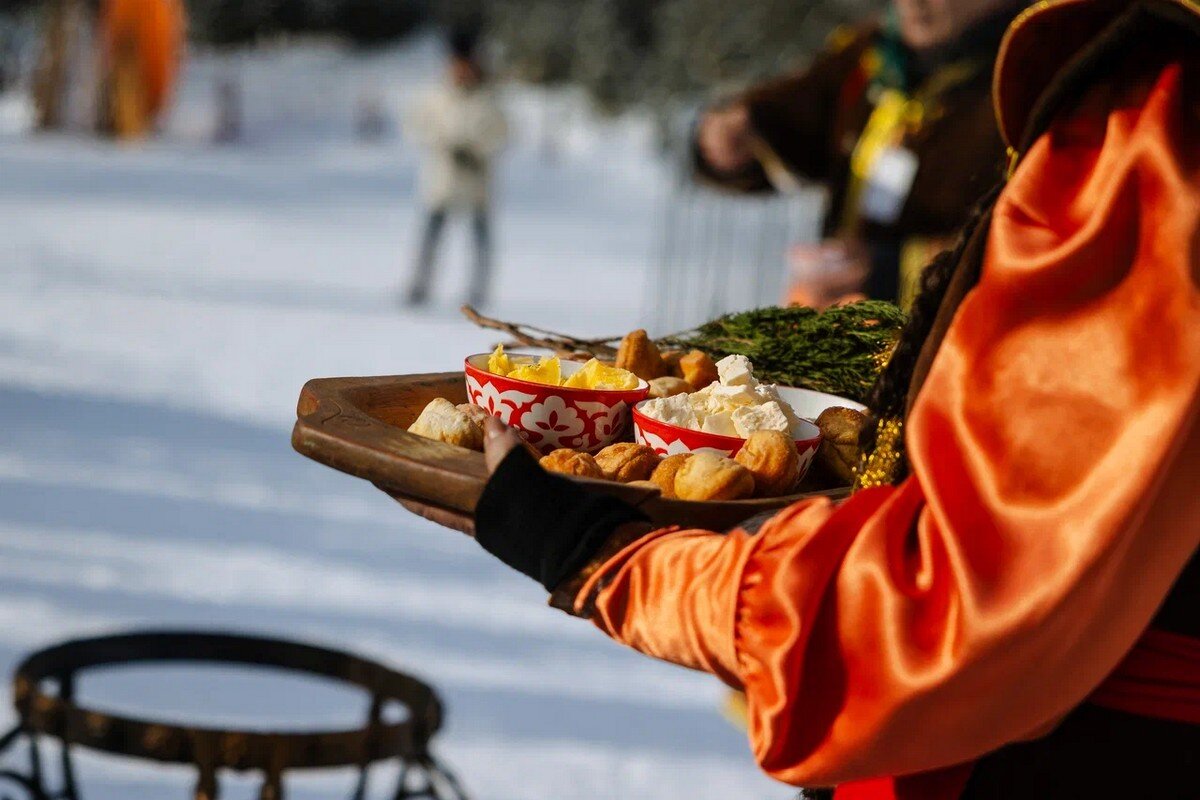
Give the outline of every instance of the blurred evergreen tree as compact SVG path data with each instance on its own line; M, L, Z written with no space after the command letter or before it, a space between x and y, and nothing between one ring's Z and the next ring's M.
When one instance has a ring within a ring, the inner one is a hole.
M584 86L603 109L616 110L638 101L656 106L711 94L714 89L731 89L802 64L817 51L834 28L877 12L887 0L602 0L499 0L489 5L489 35L499 42L502 63L511 74L523 80L547 83L570 81Z
M413 32L430 19L432 0L187 0L192 38L219 45L241 44L284 33L332 34L342 36L357 44L378 44L395 40Z
M198 40L222 44L240 43L282 33L330 33L364 45L388 42L426 26L454 27L466 19L478 22L495 48L501 70L516 79L543 84L575 83L585 88L602 109L615 112L633 103L647 103L658 108L732 89L800 64L812 56L835 26L859 19L882 8L884 0L578 0L187 0L192 15L191 30ZM0 0L0 4L14 4L18 0Z

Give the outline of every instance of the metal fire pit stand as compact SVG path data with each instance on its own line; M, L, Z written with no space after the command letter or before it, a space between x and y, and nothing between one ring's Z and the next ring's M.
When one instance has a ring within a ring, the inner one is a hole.
M431 687L414 678L350 654L287 641L235 635L170 632L149 632L72 641L31 654L17 668L13 677L14 703L20 721L0 739L0 755L26 739L29 753L28 773L0 768L0 779L18 787L33 800L79 800L72 760L73 746L165 763L190 764L198 769L195 800L219 800L218 770L259 771L264 777L259 800L283 800L283 777L286 770L353 766L360 772L351 800L364 800L371 765L394 759L401 767L394 799L467 800L456 780L429 752L430 740L442 724L442 705ZM365 726L354 730L275 732L190 727L93 711L76 704L73 691L79 674L92 668L148 662L241 664L304 673L361 687L373 698ZM62 786L51 791L46 785L39 735L60 741ZM408 717L395 723L383 720L383 709L390 703L404 707ZM11 797L0 788L0 800Z

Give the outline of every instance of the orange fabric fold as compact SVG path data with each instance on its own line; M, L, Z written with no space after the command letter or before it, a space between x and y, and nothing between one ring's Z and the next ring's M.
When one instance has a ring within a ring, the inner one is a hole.
M1093 692L1139 638L1200 540L1200 182L1200 90L1195 60L1184 68L1156 53L1153 68L1134 60L1118 82L1096 89L1035 144L995 207L982 280L963 302L909 418L907 442L914 474L900 486L861 492L839 507L824 500L801 503L777 515L756 536L689 531L649 535L600 568L578 596L595 604L594 622L606 633L658 658L713 672L747 693L750 740L755 757L768 773L791 784L815 786L950 767L1044 730Z

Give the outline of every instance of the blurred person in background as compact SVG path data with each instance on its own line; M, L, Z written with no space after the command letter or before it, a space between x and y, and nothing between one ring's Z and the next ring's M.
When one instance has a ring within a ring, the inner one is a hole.
M451 54L447 82L422 98L411 121L414 139L427 150L421 171L421 192L426 211L423 232L414 272L404 299L411 305L422 305L428 300L435 259L447 217L454 212L470 217L474 241L474 266L468 296L468 303L479 305L487 300L491 263L490 196L492 163L507 141L507 123L476 54L477 32L460 28L449 36Z
M56 0L46 4L37 66L32 89L38 128L44 130L88 130L128 140L151 133L168 107L183 56L186 13L181 0Z
M791 188L801 179L825 185L830 197L821 244L794 248L792 256L797 282L788 300L820 307L859 289L870 297L910 304L922 266L949 244L975 202L1001 176L1005 157L990 98L990 78L1000 41L1006 27L1027 3L1015 0L894 0L883 18L835 32L828 47L806 70L767 81L706 112L698 124L694 144L694 163L700 177L735 191L755 192Z

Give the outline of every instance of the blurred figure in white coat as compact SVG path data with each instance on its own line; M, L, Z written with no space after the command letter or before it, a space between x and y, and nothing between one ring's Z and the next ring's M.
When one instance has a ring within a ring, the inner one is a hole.
M437 252L448 216L456 214L469 218L474 240L474 263L468 298L471 305L481 305L487 301L491 268L490 194L493 162L507 142L507 122L475 54L476 34L462 29L451 34L447 82L422 97L409 126L415 139L426 150L421 171L421 193L425 208L424 225L417 260L405 298L410 305L422 305L428 300Z

